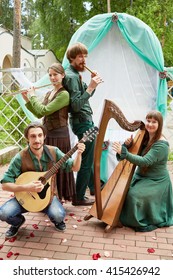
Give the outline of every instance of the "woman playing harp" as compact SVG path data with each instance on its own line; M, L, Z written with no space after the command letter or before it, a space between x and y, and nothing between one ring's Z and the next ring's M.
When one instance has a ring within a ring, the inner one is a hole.
M126 144L128 144L133 140L129 139L122 145L115 141L112 146L113 150L117 153L117 158L121 160L125 159L137 166L137 168L133 176L122 210L120 217L120 220L123 225L133 228L134 230L143 232L147 231L151 231L157 228L173 225L173 201L172 186L168 170L167 169L167 163L169 148L169 144L162 134L163 120L161 113L157 111L152 111L147 114L146 119L145 128L146 132L143 144L141 155L134 155L128 151Z

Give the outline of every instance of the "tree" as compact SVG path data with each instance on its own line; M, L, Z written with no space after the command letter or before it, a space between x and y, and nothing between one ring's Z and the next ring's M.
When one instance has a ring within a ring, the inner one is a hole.
M12 63L14 68L20 68L21 49L21 1L19 0L14 0L14 7L13 24L13 63Z
M0 0L0 23L4 28L12 30L13 26L13 5L12 0Z

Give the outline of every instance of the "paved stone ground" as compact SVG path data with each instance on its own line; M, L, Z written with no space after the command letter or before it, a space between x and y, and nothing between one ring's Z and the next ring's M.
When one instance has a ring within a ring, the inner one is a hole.
M67 228L65 232L63 233L56 231L53 226L49 221L46 215L39 213L25 213L26 221L20 230L16 240L10 240L14 242L5 241L4 236L8 226L5 222L1 222L0 227L0 258L6 260L9 252L13 253L9 260L38 260L42 259L59 260L92 260L92 254L99 253L102 259L147 260L173 260L173 227L163 228L158 229L151 232L143 233L137 233L130 229L125 227L112 229L111 233L105 233L105 224L95 218L86 221L82 218L89 212L89 207L79 206L73 207L69 201L68 203L63 203L66 210L66 222ZM8 192L4 192L0 187L0 204L4 203L12 195ZM8 165L0 166L0 179L2 176L3 172L7 169ZM169 166L171 177L173 180L173 173L172 162ZM153 248L156 252L152 253L147 252L149 248Z
M16 240L10 240L14 242L5 241L4 235L8 227L6 223L0 221L0 259L21 260L41 260L45 259L56 260L92 260L92 255L99 252L101 259L138 260L173 260L173 226L168 228L161 228L151 232L141 233L137 233L127 227L115 228L109 233L105 233L105 224L95 218L93 218L87 221L84 221L84 216L89 212L89 207L78 206L76 207L72 206L70 202L64 204L66 211L66 222L67 228L65 233L57 232L49 221L46 215L39 213L25 213L26 221L20 230ZM166 126L165 133L171 143L171 149L173 146L173 129L171 115L168 123L170 127ZM11 194L8 192L3 192L0 186L0 205L10 198ZM169 162L168 165L171 177L173 181L173 162ZM0 166L0 179L8 166L9 165ZM148 248L154 248L154 253L148 252ZM7 258L8 254L12 254L10 258Z

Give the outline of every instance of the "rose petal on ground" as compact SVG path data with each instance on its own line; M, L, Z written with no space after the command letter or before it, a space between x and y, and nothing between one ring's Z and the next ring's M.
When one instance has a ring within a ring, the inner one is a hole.
M16 237L17 236L13 237L7 240L10 242L16 242L14 241L18 238Z
M152 237L153 240L157 240L157 238L156 237Z
M35 237L34 233L32 231L30 234L30 237Z
M48 226L50 226L50 223L45 224Z
M69 217L70 215L71 217L75 215L74 213L69 213Z
M12 253L11 251L7 253L7 258L9 258L13 255L13 251Z
M82 220L80 219L78 219L77 222L82 222Z
M0 258L0 260L3 260L3 258Z
M72 218L76 220L78 218L76 216L72 216Z
M110 257L110 252L106 251L104 253L105 258L106 257Z
M153 248L148 248L147 251L149 253L154 253L155 251L155 249Z
M68 240L64 238L63 240L62 238L62 243L68 242L66 241Z
M1 245L0 246L0 251L3 247L3 244Z
M45 222L49 222L48 218L47 220L46 218Z
M34 229L38 229L39 228L37 224L33 224L32 226Z
M92 255L92 259L95 260L99 260L97 259L101 257L99 253L96 253Z
M77 225L73 225L72 227L76 229L77 227Z
M15 255L13 256L18 256L20 254L17 252L13 254Z
M68 221L68 218L65 218L65 221Z

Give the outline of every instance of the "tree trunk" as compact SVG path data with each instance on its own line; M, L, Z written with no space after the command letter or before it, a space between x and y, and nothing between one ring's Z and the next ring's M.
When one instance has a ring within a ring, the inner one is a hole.
M13 68L20 68L21 52L21 1L19 0L14 0L14 7L13 24L13 64Z

